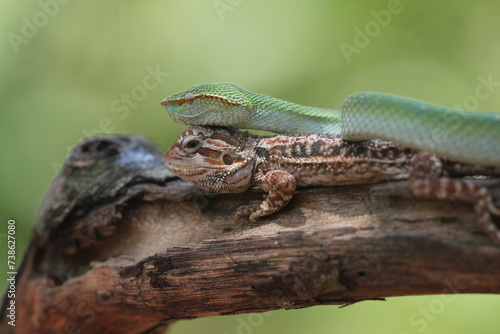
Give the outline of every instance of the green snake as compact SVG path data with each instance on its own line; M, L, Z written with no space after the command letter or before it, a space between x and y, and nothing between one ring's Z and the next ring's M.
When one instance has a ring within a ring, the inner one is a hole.
M446 158L468 163L500 167L500 113L474 112L452 109L388 94L365 92L352 94L345 99L340 110L304 106L262 94L251 92L231 83L200 84L164 99L162 103L175 121L185 124L223 126L235 128L264 130L279 133L311 133L339 135L346 140L357 141L375 139L382 139L398 143L404 146L430 152Z

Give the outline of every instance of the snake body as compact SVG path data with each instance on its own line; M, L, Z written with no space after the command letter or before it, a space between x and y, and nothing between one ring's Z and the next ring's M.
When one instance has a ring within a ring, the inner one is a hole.
M344 101L340 110L304 106L262 94L251 92L231 83L216 83L199 85L164 99L162 103L175 121L185 124L223 126L236 128L264 130L279 133L311 133L339 135L346 140L359 141L363 140L380 139L396 142L404 146L430 152L446 158L463 162L491 166L500 166L500 113L472 112L448 108L388 94L363 92L350 95Z

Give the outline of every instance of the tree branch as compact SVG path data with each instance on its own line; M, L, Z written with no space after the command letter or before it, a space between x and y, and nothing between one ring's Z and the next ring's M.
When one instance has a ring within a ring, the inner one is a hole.
M348 187L300 189L286 209L256 223L234 222L233 215L237 207L263 195L257 191L226 195L209 195L174 177L163 166L161 153L144 138L135 136L103 136L86 140L73 150L63 169L50 188L40 210L31 242L17 277L16 296L16 328L8 325L8 299L4 299L1 331L7 333L57 333L61 332L140 333L162 332L170 321L216 315L266 311L284 308L299 308L322 304L345 304L391 296L451 293L500 293L500 249L478 230L471 205L417 199L412 196L404 182ZM483 181L498 195L500 188L498 180Z

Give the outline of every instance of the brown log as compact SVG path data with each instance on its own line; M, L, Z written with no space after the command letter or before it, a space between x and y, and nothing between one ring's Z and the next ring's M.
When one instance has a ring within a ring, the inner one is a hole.
M360 186L301 189L285 209L256 223L234 222L233 215L237 207L263 195L258 191L226 195L207 194L170 174L161 164L162 154L144 138L133 136L105 136L88 139L75 148L60 174L53 183L40 210L29 249L17 277L16 296L16 328L8 325L8 298L4 299L1 333L150 333L163 331L171 321L200 317L306 307L323 304L345 304L393 296L453 293L500 293L500 248L478 230L471 205L413 198L404 181ZM496 180L484 180L496 194L500 196L500 183Z

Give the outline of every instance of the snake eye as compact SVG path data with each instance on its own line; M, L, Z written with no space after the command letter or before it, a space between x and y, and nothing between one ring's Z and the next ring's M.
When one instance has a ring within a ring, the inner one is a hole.
M193 93L189 92L187 93L186 93L184 97L185 101L189 103L190 102L194 101L195 97L195 95Z
M200 149L202 145L202 140L197 137L192 138L194 137L189 138L189 137L181 143L184 150L190 153L193 153Z

